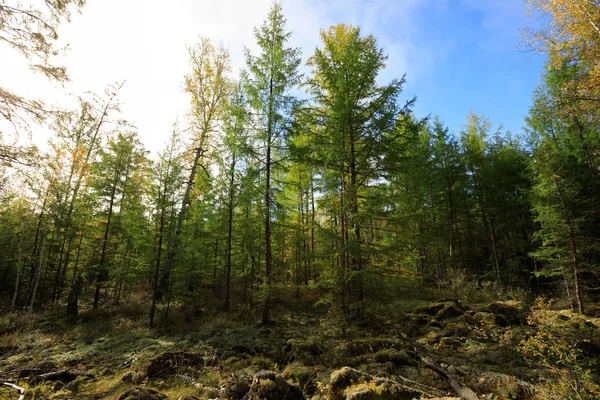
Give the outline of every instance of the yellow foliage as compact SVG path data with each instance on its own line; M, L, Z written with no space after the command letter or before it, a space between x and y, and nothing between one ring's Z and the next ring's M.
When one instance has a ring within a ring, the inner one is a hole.
M551 18L550 26L536 31L526 30L528 44L535 50L548 52L550 59L549 68L557 68L566 64L578 64L583 67L584 74L579 80L569 82L564 89L573 99L582 101L582 105L593 108L600 97L600 3L594 0L525 0L531 13L538 12Z

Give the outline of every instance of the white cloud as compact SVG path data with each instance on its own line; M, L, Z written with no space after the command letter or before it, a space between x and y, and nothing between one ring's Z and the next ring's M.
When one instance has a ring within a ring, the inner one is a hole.
M30 97L40 97L55 102L64 103L64 93L82 94L87 91L101 93L106 85L118 81L127 80L119 97L123 104L123 116L138 127L141 137L150 150L155 151L163 146L176 116L182 117L186 114L188 100L182 89L183 76L188 70L186 45L194 43L198 36L205 36L229 49L235 72L244 66L243 46L256 50L252 27L260 25L265 18L271 5L271 0L222 0L216 1L180 0L168 2L153 0L88 0L80 15L74 15L71 23L63 25L59 31L61 44L69 44L70 49L62 61L67 65L72 81L63 89L57 89L39 77L33 77L27 72L23 61L0 49L0 57L11 61L2 63L2 77L11 76L10 81L1 80L0 84ZM389 56L388 67L382 78L385 82L408 71L409 80L415 79L434 65L433 50L416 46L414 37L419 31L411 21L414 14L420 11L425 3L415 0L391 2L380 0L361 1L357 0L283 0L284 13L288 21L288 29L293 32L290 45L303 48L303 60L307 59L320 42L319 30L340 22L361 26L363 34L374 34ZM36 136L38 140L43 140L43 136Z

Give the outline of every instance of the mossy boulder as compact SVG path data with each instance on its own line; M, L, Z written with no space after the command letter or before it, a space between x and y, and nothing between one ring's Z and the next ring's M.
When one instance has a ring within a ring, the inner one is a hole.
M489 312L480 311L475 313L474 313L472 317L477 322L482 326L493 326L496 324L495 315Z
M445 307L449 304L447 303L441 302L437 302L435 303L431 303L424 306L422 306L418 307L413 310L413 314L423 314L428 315L433 317L434 316Z
M448 337L453 336L454 332L451 330L442 330L435 328L424 334L415 341L425 345L431 346L439 343L439 340L443 337Z
M166 395L156 390L151 388L134 387L126 390L117 400L164 400L169 398Z
M293 361L302 360L314 363L316 358L322 355L325 351L322 340L316 337L311 337L304 339L289 339L284 347L283 346L282 352L287 360Z
M247 355L251 356L255 353L250 347L243 345L233 345L230 350L234 353L238 355Z
M244 398L250 390L251 377L244 374L232 374L225 386L224 395L226 399L231 400L240 400Z
M519 304L515 304L506 302L495 302L488 305L487 310L494 315L495 324L500 327L504 327L520 325L525 325L526 322L524 314L518 305Z
M384 377L388 378L392 376L395 372L397 368L390 362L386 362L384 363L371 363L359 365L357 368L359 371L375 376L380 377Z
M440 350L441 349L454 349L461 348L462 344L460 340L455 337L447 336L449 337L444 337L440 338L439 343Z
M269 369L273 367L274 363L271 359L263 357L258 356L251 359L251 365L257 366L261 369Z
M440 321L440 322L459 317L464 314L464 309L455 303L450 303L452 304L448 304L438 312L435 316L435 320Z
M398 325L396 329L410 336L418 336L424 331L428 330L432 328L429 324L433 322L433 317L429 315L425 314L408 314L400 318ZM438 324L435 325L439 326Z
M394 366L413 365L416 363L409 354L404 350L399 350L392 348L381 350L375 354L374 353L373 360L377 363L382 363L391 362Z
M179 352L166 352L152 359L144 365L139 373L143 374L149 378L159 378L168 376L174 374L177 368L182 367L193 367L200 368L204 366L204 361L203 356L197 353Z
M306 400L298 386L289 383L280 375L272 371L266 370L262 370L257 373L252 380L252 384L246 398L254 400Z
M470 348L465 354L472 363L482 363L490 365L504 365L507 363L507 359L503 353L499 351L487 349L482 347L475 348Z
M282 373L283 378L297 385L307 394L313 394L317 387L316 382L319 375L325 368L321 366L306 366L299 362L294 362L286 366L286 367Z
M341 369L333 372L331 376L328 396L328 400L386 399L393 400L407 400L421 397L421 393L402 385L388 379L375 377L360 371L347 367Z
M474 378L470 385L481 394L487 394L492 393L500 399L511 399L528 400L536 398L536 394L537 390L535 386L519 379L513 376L492 372L487 372L475 378Z
M58 369L57 364L51 361L43 361L38 363L37 363L34 368L35 370L39 370L41 374L42 373L47 373Z

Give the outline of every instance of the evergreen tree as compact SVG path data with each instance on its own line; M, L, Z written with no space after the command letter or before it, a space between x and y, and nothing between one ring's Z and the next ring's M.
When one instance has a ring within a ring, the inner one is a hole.
M264 252L265 266L263 307L261 320L264 325L270 322L272 273L273 260L271 230L273 203L272 175L274 169L283 157L285 143L284 134L289 126L289 113L296 100L287 92L296 86L300 80L298 69L300 62L300 49L285 47L292 33L284 31L286 21L283 16L281 4L274 2L267 18L260 28L255 28L255 38L260 49L260 55L254 56L246 49L246 63L249 71L245 86L251 107L255 110L256 123L254 153L264 166L263 180L264 200Z

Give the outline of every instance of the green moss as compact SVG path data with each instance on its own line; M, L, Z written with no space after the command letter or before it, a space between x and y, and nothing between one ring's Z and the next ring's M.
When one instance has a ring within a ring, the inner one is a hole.
M251 362L251 366L252 365L256 366L262 369L272 369L274 365L274 363L271 359L259 356L252 358Z

